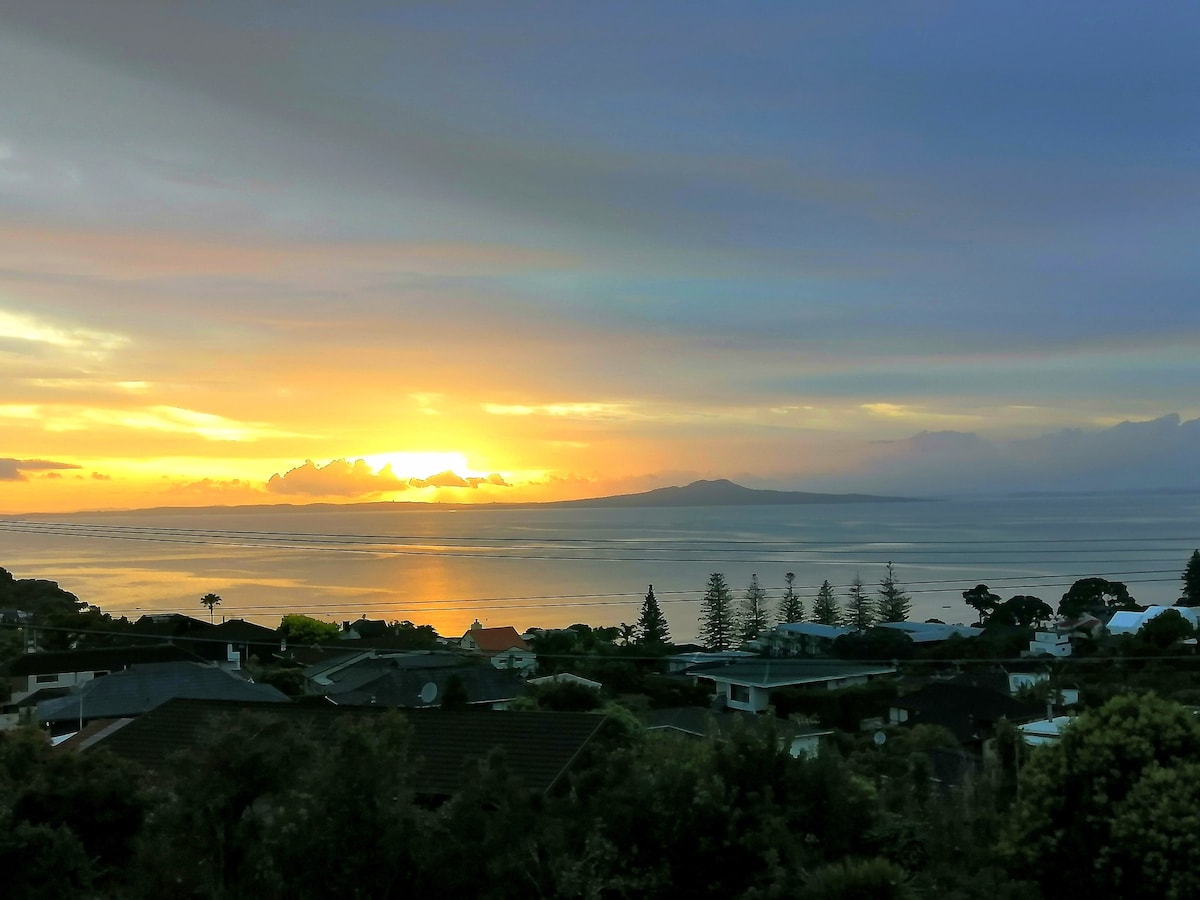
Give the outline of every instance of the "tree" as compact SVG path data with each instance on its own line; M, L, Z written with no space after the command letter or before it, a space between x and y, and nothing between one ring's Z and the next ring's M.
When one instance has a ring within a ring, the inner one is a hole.
M769 618L766 607L766 593L759 583L757 575L753 573L751 581L746 589L742 606L741 623L741 638L746 641L753 640L769 628Z
M1012 626L1026 628L1037 627L1053 616L1053 609L1038 597L1027 595L1017 595L1000 604L988 619L988 624Z
M802 600L796 592L794 586L796 575L788 571L785 575L786 588L779 605L779 621L784 624L801 622L804 618L804 605Z
M704 645L712 650L721 651L730 649L734 635L734 625L732 605L732 595L721 573L714 573L710 575L706 592L702 602L699 636Z
M1187 775L1183 763L1200 755L1200 725L1186 708L1153 695L1124 694L1076 718L1063 732L1059 741L1034 750L1020 772L1018 800L1012 811L1004 846L1016 872L1038 879L1052 891L1068 883L1078 895L1184 897L1192 894L1166 891L1167 884L1137 884L1155 871L1156 862L1166 861L1169 870L1180 854L1167 852L1167 848L1191 846L1195 823L1189 816L1159 820L1156 828L1131 845L1123 843L1133 838L1129 813L1139 827L1149 818L1141 813L1166 808L1167 802L1158 785L1142 786L1143 780L1165 770ZM1104 863L1119 855L1129 868ZM1194 778L1188 796L1195 797Z
M1200 550L1194 550L1181 576L1183 584L1182 596L1176 605L1191 606L1200 606Z
M1181 613L1174 609L1168 609L1148 620L1138 630L1137 637L1163 650L1194 636L1195 630L1192 625Z
M874 611L870 599L866 593L864 583L857 572L848 589L845 619L846 624L858 630L866 630L874 625Z
M316 644L324 642L336 641L341 631L336 624L322 621L302 614L290 614L282 617L279 631L285 639L294 643L305 644Z
M1000 596L990 591L987 585L979 584L973 588L962 592L962 597L967 604L977 611L979 624L987 624L1001 601Z
M1141 609L1131 596L1125 583L1095 577L1077 580L1061 598L1058 609L1058 614L1067 619L1075 619L1085 614L1100 615L1106 612L1118 610L1136 610Z
M883 623L899 622L906 621L911 611L911 599L903 590L896 578L893 564L890 560L887 564L886 576L881 580L878 592L878 620Z
M830 626L838 626L840 619L840 609L831 584L828 580L824 580L813 603L812 620L817 623Z
M650 647L662 647L670 643L670 635L667 621L659 606L653 591L653 586L649 585L647 594L644 600L637 624L637 642L642 645Z
M214 593L209 593L200 598L200 603L207 608L210 614L210 622L212 622L214 617L214 608L222 603L222 598Z

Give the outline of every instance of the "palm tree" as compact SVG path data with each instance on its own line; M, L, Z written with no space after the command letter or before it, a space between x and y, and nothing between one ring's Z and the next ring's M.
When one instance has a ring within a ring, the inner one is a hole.
M222 603L221 597L212 592L203 596L200 601L203 606L207 607L210 614L210 624L214 619L214 608Z

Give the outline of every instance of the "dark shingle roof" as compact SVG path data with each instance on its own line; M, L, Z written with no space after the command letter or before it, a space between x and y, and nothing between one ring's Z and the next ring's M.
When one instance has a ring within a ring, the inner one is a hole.
M346 688L336 684L328 689L327 696L339 705L365 706L370 705L410 708L440 706L448 681L454 677L459 678L465 690L469 703L492 703L510 700L527 693L526 683L515 673L486 665L416 669L393 669L384 671L371 680Z
M414 761L414 783L419 793L443 796L454 794L462 784L468 763L485 758L495 748L502 750L510 774L532 791L547 792L557 783L590 740L606 725L604 716L582 713L467 711L427 710L400 714L409 723ZM162 770L171 754L197 746L220 718L251 709L295 724L319 742L345 717L383 715L382 709L340 707L329 705L236 703L177 699L167 702L93 743L88 749L104 749L155 770Z
M891 674L896 671L893 666L817 658L758 658L715 666L693 667L686 673L714 680L761 687L778 687L822 682L842 678Z
M199 657L185 649L171 644L161 644L36 653L26 654L12 661L7 668L7 675L14 676L101 671L117 671L136 664L184 661L200 661Z
M83 719L114 718L140 715L171 699L180 698L274 702L287 702L287 696L270 685L253 683L216 667L190 662L173 662L140 665L87 682L82 688ZM67 721L81 717L80 692L76 691L69 696L46 701L38 705L37 716L41 722Z
M734 710L716 710L700 707L678 707L650 711L642 717L648 730L672 730L696 736L707 737L715 731L720 734L728 734L739 725L745 728L763 728L773 725L781 736L793 737L831 734L833 730L814 726L800 725L794 722L762 716L748 711Z

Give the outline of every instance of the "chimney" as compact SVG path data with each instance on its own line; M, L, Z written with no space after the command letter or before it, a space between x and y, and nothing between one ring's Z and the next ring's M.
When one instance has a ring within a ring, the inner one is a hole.
M478 618L473 621L471 626L471 630L482 629L482 624Z

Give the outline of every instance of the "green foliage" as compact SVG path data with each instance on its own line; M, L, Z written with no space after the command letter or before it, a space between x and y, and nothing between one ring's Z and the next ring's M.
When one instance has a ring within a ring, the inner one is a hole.
M1085 614L1100 615L1108 611L1141 609L1131 596L1125 583L1095 577L1077 580L1061 598L1058 609L1059 615L1070 620Z
M782 688L771 693L771 704L780 718L788 718L795 715L816 718L822 725L857 733L862 720L881 716L886 717L889 706L898 694L895 683L890 680L875 680L864 684L832 691L808 688Z
M209 593L200 598L200 604L208 609L210 616L210 621L212 620L215 607L222 603L221 597L214 593Z
M875 614L874 605L865 589L865 585L860 576L856 573L848 588L845 617L845 624L859 630L865 630L871 627L875 621Z
M279 630L281 635L291 643L304 645L330 643L339 640L340 629L336 624L323 621L302 614L289 614L282 617L281 624Z
M702 601L700 620L699 636L703 645L712 651L723 651L731 648L735 633L735 624L732 606L733 598L722 573L712 573L709 578L707 589Z
M881 857L867 860L846 860L815 869L805 881L799 898L817 900L906 900L917 897L909 883L909 874L901 867Z
M1002 603L997 607L989 618L989 624L1004 625L1025 628L1038 627L1053 616L1053 609L1038 597L1027 595L1017 595Z
M85 892L85 887L104 887L117 881L131 861L133 840L146 816L148 799L137 786L132 766L102 754L79 755L51 749L43 733L21 728L0 733L0 861L11 864L5 868L5 895L11 897L46 897Z
M1194 606L1200 606L1200 550L1194 550L1181 576L1181 581L1183 582L1182 595L1177 605Z
M1195 630L1191 623L1175 609L1168 609L1145 622L1137 632L1137 638L1161 650L1165 650L1195 636Z
M444 709L466 709L469 704L469 696L462 677L456 672L452 672L446 679L440 699L440 706Z
M833 654L843 659L881 661L896 661L910 659L915 655L915 645L910 636L895 629L873 627L863 631L839 636L833 643Z
M670 643L670 634L667 621L654 594L652 585L650 585L642 606L640 615L637 624L637 641L640 645L650 648L662 648Z
M804 603L795 590L795 574L789 571L785 576L785 590L780 601L778 616L780 622L786 624L804 621Z
M437 649L440 645L437 633L433 626L426 624L417 625L408 620L404 620L389 623L389 628L394 642L388 645L407 650L428 650Z
M984 624L989 620L1001 601L1000 596L992 592L986 584L979 584L974 587L962 592L962 597L967 604L977 611L979 624Z
M599 690L571 681L563 681L537 685L530 685L530 693L535 698L538 708L566 712L584 712L594 710L601 706L601 698Z
M740 618L740 630L742 640L747 641L757 639L769 626L769 617L766 606L766 592L761 586L755 573L745 591Z
M1200 754L1200 726L1192 714L1180 706L1151 695L1124 695L1115 697L1099 709L1082 714L1066 729L1058 743L1036 749L1019 774L1020 798L1013 810L1005 846L1015 870L1033 876L1048 888L1069 882L1081 895L1134 896L1149 869L1131 860L1125 870L1102 864L1105 859L1143 857L1171 846L1189 844L1195 834L1178 821L1162 822L1154 840L1125 847L1131 825L1121 820L1128 809L1143 817L1146 809L1163 804L1158 785L1138 790L1140 780L1158 769L1172 769ZM1145 885L1166 892L1170 884Z
M831 584L828 580L824 580L813 603L812 612L812 621L829 626L837 626L840 622L841 615L838 603Z
M906 621L911 611L911 599L905 592L897 580L893 564L890 560L887 564L885 577L881 581L877 593L878 597L877 614L879 622L889 623Z

